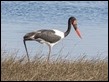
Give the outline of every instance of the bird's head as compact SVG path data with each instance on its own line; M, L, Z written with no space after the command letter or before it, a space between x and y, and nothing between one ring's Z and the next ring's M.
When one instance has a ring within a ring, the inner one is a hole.
M70 24L72 24L78 36L82 39L80 32L77 26L77 19L75 17L71 17L69 18Z

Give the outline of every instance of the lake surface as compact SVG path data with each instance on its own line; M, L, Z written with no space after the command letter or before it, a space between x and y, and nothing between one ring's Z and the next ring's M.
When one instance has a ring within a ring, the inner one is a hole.
M18 52L18 56L21 56L26 54L23 42L23 36L27 33L35 30L44 29L57 29L64 32L66 31L67 27L68 18L71 16L73 16L77 18L78 24L78 28L80 29L83 39L80 39L76 34L73 28L71 30L70 34L64 39L54 46L52 52L52 56L56 56L60 53L64 58L68 53L68 57L66 58L71 59L80 56L85 55L89 58L95 57L99 55L100 55L101 58L107 57L108 55L108 2L106 1L58 1L2 1L1 4L1 46L3 50L4 48L6 52L10 52L12 51L19 50ZM47 56L48 51L48 47L49 46L40 44L37 42L33 41L31 42L27 42L28 52L32 54L30 56L32 57L36 55L36 53L40 53L45 56Z

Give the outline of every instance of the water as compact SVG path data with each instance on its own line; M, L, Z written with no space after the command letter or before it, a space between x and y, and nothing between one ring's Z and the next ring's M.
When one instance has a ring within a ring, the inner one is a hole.
M78 21L78 27L80 30L82 34L83 39L81 41L80 37L79 39L75 32L74 29L72 29L70 34L53 48L52 53L53 56L57 56L56 54L60 52L64 58L67 54L69 54L67 58L70 59L77 57L84 54L88 57L95 57L99 54L101 58L107 57L108 55L108 2L106 1L80 1L52 1L54 2L46 1L2 1L1 4L1 45L3 49L4 47L6 51L12 51L19 50L19 52L18 56L25 55L25 51L23 43L23 36L27 33L35 30L44 29L57 29L63 31L63 32L66 31L67 27L67 22L69 17L72 16L76 17ZM36 42L27 42L27 46L29 51L30 54L31 52L31 57L36 55L36 53L40 53L46 56L47 56L48 51L48 47L45 45L40 44Z

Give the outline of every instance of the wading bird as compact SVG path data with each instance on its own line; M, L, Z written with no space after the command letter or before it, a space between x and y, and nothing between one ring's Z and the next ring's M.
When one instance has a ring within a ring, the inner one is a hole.
M25 48L27 55L28 61L30 61L27 49L26 44L25 42L28 41L36 41L42 44L47 44L49 48L49 51L47 61L49 61L49 59L52 47L56 44L62 39L66 37L70 32L71 28L71 25L73 25L74 29L79 37L82 38L79 30L78 29L77 25L77 21L75 17L70 17L68 20L68 28L66 32L64 32L54 29L49 30L51 29L44 29L32 32L26 34L23 38L23 40Z

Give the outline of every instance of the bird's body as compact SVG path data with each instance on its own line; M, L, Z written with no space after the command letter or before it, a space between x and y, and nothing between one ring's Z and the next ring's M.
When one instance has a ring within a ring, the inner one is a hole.
M52 29L44 29L32 32L28 33L24 36L24 43L28 58L28 62L29 61L29 57L26 45L25 41L36 41L42 44L47 44L49 47L49 53L47 61L49 60L50 52L51 52L51 48L56 44L62 39L66 37L70 32L71 28L71 23L73 25L75 30L80 38L81 38L81 36L78 29L77 30L77 25L75 21L76 21L76 18L72 17L70 17L68 21L68 28L66 32L64 32L54 29L50 30Z
M51 44L51 45L56 44L58 41L64 38L64 33L58 30L53 29L53 30L49 30L49 29L42 29L42 30L39 30L35 32L30 32L30 33L28 33L24 36L25 40L35 40L35 41L38 41L39 43L42 43L42 44L46 42L46 43ZM58 34L60 34L58 35ZM60 36L59 36L60 35Z

